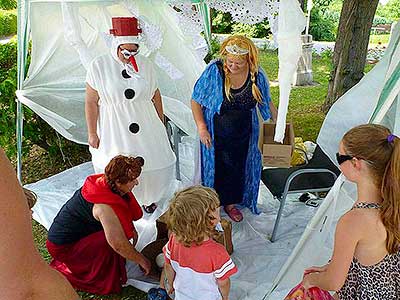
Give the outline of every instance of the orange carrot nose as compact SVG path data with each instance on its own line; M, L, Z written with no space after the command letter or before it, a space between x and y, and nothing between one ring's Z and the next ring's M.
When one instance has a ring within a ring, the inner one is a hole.
M131 63L136 73L137 71L138 73L138 67L134 56L131 56L130 55L129 60Z

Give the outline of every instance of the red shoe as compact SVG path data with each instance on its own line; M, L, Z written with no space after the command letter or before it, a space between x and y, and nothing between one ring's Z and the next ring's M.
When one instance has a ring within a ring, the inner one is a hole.
M228 215L234 222L241 222L243 220L243 216L239 209L234 206L233 206L230 208L227 207L229 206L224 206L224 210Z

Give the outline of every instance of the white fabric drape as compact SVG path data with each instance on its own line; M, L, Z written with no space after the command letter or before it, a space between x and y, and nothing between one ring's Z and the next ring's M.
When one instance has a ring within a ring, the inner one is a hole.
M301 55L302 49L301 32L305 29L306 21L304 15L297 0L281 0L279 8L278 31L277 35L278 47L279 69L278 77L279 83L279 103L277 121L274 141L282 143L285 136L286 118L288 107L292 80L297 68L298 61Z
M162 93L165 98L165 113L187 133L194 136L195 129L189 108L189 102L193 86L205 66L196 51L195 47L203 48L199 45L199 40L190 29L191 35L187 34L188 30L179 26L182 22L182 17L162 0L155 1L119 1L32 2L29 20L31 25L32 47L31 62L28 75L17 95L20 101L32 109L66 138L79 143L86 143L87 135L83 109L84 105L84 81L86 68L93 58L108 51L106 34L111 26L111 16L122 16L134 14L142 18L150 33L160 38L149 42L140 50L158 65L157 79ZM277 140L283 139L285 121L290 90L290 82L296 68L301 49L300 34L304 27L304 18L296 0L281 0L279 10L278 42L281 48L279 52L280 62L279 78L280 82L280 100L278 121ZM277 1L270 1L262 7L277 11ZM277 14L270 13L267 17L274 23ZM188 114L181 118L173 113L178 111ZM211 1L209 5L218 5L217 1ZM169 99L177 100L169 103ZM270 24L275 29L276 24Z
M86 68L92 59L109 51L105 35L111 27L111 16L121 16L132 15L124 3L116 2L64 2L31 2L30 22L31 26L32 46L31 61L27 77L23 84L23 88L17 91L18 99L33 110L66 138L79 143L86 144L87 140L87 132L84 114L85 80ZM205 63L200 59L192 45L192 41L183 34L176 21L175 11L162 1L136 1L137 13L149 20L155 25L162 29L162 43L157 51L152 52L145 46L141 47L141 52L151 60L155 61L157 78L161 92L164 97L164 106L166 115L180 126L187 134L195 135L194 125L189 106L191 94L195 82L205 67Z

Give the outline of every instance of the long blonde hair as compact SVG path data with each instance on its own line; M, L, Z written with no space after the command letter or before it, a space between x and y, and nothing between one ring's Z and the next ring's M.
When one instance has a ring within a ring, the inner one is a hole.
M193 186L176 193L171 201L167 214L166 222L168 227L175 235L178 241L185 246L190 247L194 243L198 245L202 243L206 237L210 237L215 233L212 224L213 219L211 213L217 209L220 205L219 199L217 193L211 188L200 186Z
M383 200L380 215L387 232L386 248L389 253L394 253L399 251L400 243L400 139L390 134L389 129L381 125L371 124L358 126L352 129L345 134L342 141L347 154L354 157L365 160L373 177L374 183L381 191L381 195Z
M230 73L227 67L226 60L227 56L233 57L237 57L246 60L249 65L250 72L252 84L252 93L254 97L258 103L262 103L262 95L259 89L256 84L256 74L258 73L259 65L259 61L258 50L252 41L248 38L244 36L240 35L233 35L224 40L222 44L221 43L220 56L223 61L223 69L225 74L225 78L224 87L225 93L228 99L231 99L231 95L230 90L231 88ZM227 46L231 46L236 45L243 49L249 50L247 54L239 55L229 53L226 49Z

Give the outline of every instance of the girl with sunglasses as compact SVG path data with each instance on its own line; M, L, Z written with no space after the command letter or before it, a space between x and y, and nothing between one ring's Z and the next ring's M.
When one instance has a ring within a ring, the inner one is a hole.
M356 183L357 187L357 199L350 211L343 215L338 222L336 229L334 250L331 261L323 267L313 267L306 269L303 284L305 289L316 287L330 291L336 291L335 299L346 300L391 300L400 299L400 162L400 139L394 135L384 126L373 124L368 124L355 127L346 133L341 141L337 158L341 171L349 181Z

